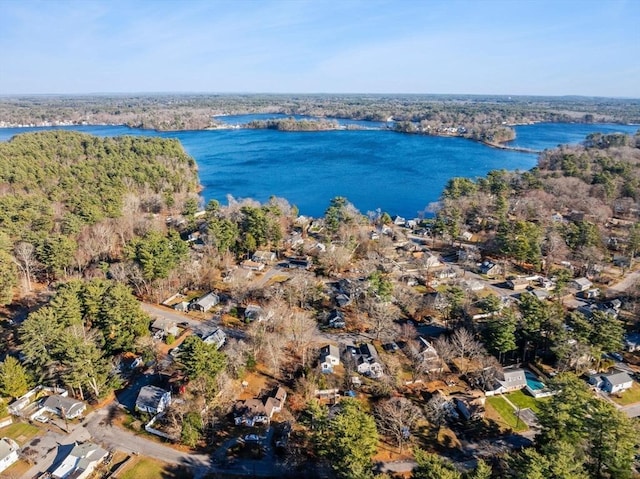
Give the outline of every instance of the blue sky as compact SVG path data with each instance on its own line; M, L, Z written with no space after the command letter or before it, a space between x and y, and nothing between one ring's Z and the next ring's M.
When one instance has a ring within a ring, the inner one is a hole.
M227 1L165 0L143 1L0 0L0 94L47 93L173 92L368 93L418 93L578 95L640 98L640 0L403 0Z

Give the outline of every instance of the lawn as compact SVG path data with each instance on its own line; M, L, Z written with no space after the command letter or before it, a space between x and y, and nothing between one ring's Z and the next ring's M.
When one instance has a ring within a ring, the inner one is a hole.
M509 400L514 404L522 409L529 408L536 414L539 412L539 408L541 400L534 398L526 393L522 390L518 390L507 395Z
M521 432L527 430L528 428L524 421L518 419L514 410L506 401L503 397L496 396L486 398L486 404L495 410L500 416L506 426L517 432Z
M23 445L29 440L33 437L40 433L40 429L37 427L27 423L21 422L14 422L14 423L1 429L0 430L0 435L4 436L9 437L15 440L18 444Z
M620 396L614 395L610 396L613 401L620 405L624 406L640 402L640 385L634 381L631 388L627 390L620 394Z
M181 471L177 471L175 466L147 457L140 457L135 460L120 476L121 479L160 479L170 477L178 477L187 479L192 477L189 473L183 470Z

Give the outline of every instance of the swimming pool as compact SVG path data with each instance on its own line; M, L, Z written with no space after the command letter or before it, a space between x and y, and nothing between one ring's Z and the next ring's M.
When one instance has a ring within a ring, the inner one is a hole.
M545 387L544 383L541 382L535 374L527 370L525 370L525 375L527 384L530 390L534 391L543 390Z

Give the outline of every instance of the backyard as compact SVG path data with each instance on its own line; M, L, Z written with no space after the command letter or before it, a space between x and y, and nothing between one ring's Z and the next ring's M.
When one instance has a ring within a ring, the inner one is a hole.
M625 391L618 395L614 394L610 396L613 401L622 406L625 406L640 402L640 385L634 381L631 388Z
M14 422L12 424L0 429L0 435L11 438L17 442L21 446L39 433L40 429L37 427L28 423L22 422Z
M141 457L133 461L120 476L121 479L150 479L179 478L187 479L193 477L189 473L182 468L179 470L174 466L151 458Z
M486 405L493 409L499 415L502 420L501 426L511 429L516 432L526 431L528 428L526 424L516 415L516 412L510 404L501 396L486 397Z

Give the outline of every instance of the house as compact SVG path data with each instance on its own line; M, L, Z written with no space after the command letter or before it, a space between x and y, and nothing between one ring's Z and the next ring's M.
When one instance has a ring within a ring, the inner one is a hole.
M310 259L306 257L289 257L288 259L287 268L307 269L311 269L312 263Z
M207 344L212 344L216 345L217 349L222 348L226 341L226 334L222 329L218 328L213 332L202 339Z
M254 398L238 402L235 407L235 414L234 421L236 425L244 425L253 427L258 424L269 424L273 414L281 411L287 396L286 390L282 387L278 387L271 394L262 399Z
M171 403L171 393L161 388L154 386L143 386L141 389L136 400L135 409L138 411L151 414L155 414L163 412Z
M593 284L587 278L581 277L582 278L577 278L573 280L570 284L570 287L580 292L586 291L592 288Z
M468 231L466 231L462 233L460 237L465 241L470 242L472 241L474 237L472 233Z
M242 268L247 270L259 272L263 270L265 268L265 264L263 263L250 260L244 260L240 265Z
M451 268L447 268L436 272L434 273L434 277L437 279L451 279L457 277L457 274L455 270Z
M615 373L605 374L601 375L602 380L601 389L610 394L613 394L621 392L631 388L633 383L632 378L625 372L613 372Z
M437 351L434 347L429 341L424 338L420 336L418 338L419 348L420 348L418 353L422 359L424 366L421 370L428 372L441 372L443 369L443 363L439 356Z
M180 312L188 312L189 310L190 303L185 301L181 301L173 305L173 309Z
M629 352L634 352L640 350L640 333L630 333L625 336L625 349Z
M550 294L550 292L544 289L537 289L530 291L530 294L537 298L538 300L542 301L549 298Z
M219 296L213 292L209 292L191 303L189 309L202 312L208 312L209 310L220 302Z
M383 369L382 365L379 361L377 351L372 343L363 343L357 348L355 348L354 358L357 372L372 378L380 378L383 374Z
M337 329L344 328L346 325L345 319L343 313L338 310L334 309L330 313L328 317L328 326Z
M336 294L335 301L339 308L340 307L344 307L348 306L351 302L351 298L346 294L341 293L337 295Z
M41 409L35 414L38 415L44 412L48 412L57 415L62 418L74 419L80 416L86 409L86 405L84 402L60 395L55 394L45 397L41 404Z
M329 344L320 349L320 366L323 373L333 373L333 367L340 364L340 358L339 351L338 347L332 344Z
M427 251L420 260L420 265L424 268L430 269L439 267L443 264L439 261L438 257Z
M592 288L585 291L582 291L580 294L583 298L588 299L593 299L597 298L600 294L600 290L597 288Z
M251 258L252 262L263 263L270 263L276 260L276 253L269 251L257 250L259 251L255 251Z
M52 472L51 477L55 479L83 479L87 478L91 475L98 464L106 458L109 452L94 444L89 442L81 444L75 443L75 445L59 466Z
M180 332L180 330L177 325L176 321L166 318L156 318L152 324L150 328L155 338L160 339L169 335L178 336Z
M509 280L508 279L507 284L509 288L515 291L521 291L526 290L529 285L529 280L526 278L514 278Z
M393 224L397 226L405 226L406 224L406 219L403 217L396 215L392 217Z
M522 389L526 387L527 381L524 369L516 368L505 368L501 374L497 379L492 390L485 391L485 395L490 396L497 394L502 394Z
M481 395L463 395L454 397L453 401L460 415L466 420L478 420L484 418L485 408L485 397Z
M538 283L540 287L546 290L551 290L555 288L556 284L552 281L548 279L543 277L539 277L538 279Z
M502 274L502 269L499 265L488 260L485 260L480 264L479 269L480 273L489 277L494 277Z
M256 320L259 322L263 321L265 319L262 308L258 305L252 304L246 306L243 314L245 322L252 322Z
M18 444L12 439L7 437L0 438L0 473L5 470L13 464L18 461L19 457L18 452L20 448Z

